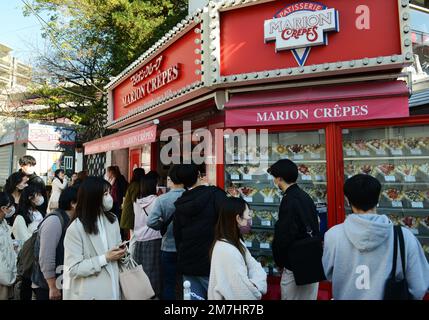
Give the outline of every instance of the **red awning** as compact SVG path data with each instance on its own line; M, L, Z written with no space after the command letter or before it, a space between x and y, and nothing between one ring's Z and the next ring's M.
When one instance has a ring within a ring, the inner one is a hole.
M156 142L156 135L157 125L151 125L151 126L132 129L123 132L119 132L96 140L94 140L84 144L85 154L94 154L109 151L123 149L141 145L148 143Z
M266 125L333 122L376 119L396 118L409 116L408 99L409 91L404 81L392 81L388 82L366 83L330 86L263 91L236 94L225 104L226 112L226 127L251 126L262 126Z

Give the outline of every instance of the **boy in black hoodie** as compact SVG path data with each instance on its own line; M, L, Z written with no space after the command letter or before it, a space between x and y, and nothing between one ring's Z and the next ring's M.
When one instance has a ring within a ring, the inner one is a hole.
M183 276L183 280L191 282L191 292L207 300L207 293L210 270L210 263L209 252L214 240L214 228L217 221L220 208L223 202L227 197L226 193L218 187L201 185L198 167L191 164L189 165L183 165L183 174L184 178L182 181L187 190L182 195L175 203L176 210L173 222L173 229L178 257L177 264L179 271Z
M48 206L46 187L45 183L35 172L36 159L33 156L25 155L19 159L20 172L21 171L26 174L29 179L28 181L28 185L36 185L41 191L42 197L43 195L44 200L43 204L38 207L39 212L45 215L47 211L47 204Z

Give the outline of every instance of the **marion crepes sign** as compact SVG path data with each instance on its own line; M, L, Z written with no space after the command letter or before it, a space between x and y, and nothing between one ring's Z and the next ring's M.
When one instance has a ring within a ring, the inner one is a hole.
M109 151L129 148L131 147L140 146L147 143L151 143L156 141L156 136L157 128L156 124L148 127L136 129L118 133L102 138L84 144L85 152L86 155L99 153Z
M323 0L318 2L287 0L269 1L220 12L220 61L221 67L220 76L227 76L249 74L248 79L253 78L252 73L284 70L289 71L289 75L303 77L307 74L332 72L339 73L362 72L363 70L397 68L404 64L405 58L412 60L411 43L407 37L411 34L409 23L409 15L398 0Z
M409 92L405 83L401 81L369 83L362 83L358 85L342 85L326 87L320 87L278 90L274 91L241 93L234 96L225 104L226 114L226 126L237 127L316 123L336 122L407 117L409 116L408 99Z
M197 36L195 32L196 26L149 61L133 72L127 77L122 80L112 91L113 97L113 120L116 120L127 115L138 107L142 107L156 100L167 97L173 92L186 87L186 86L201 80L201 75L196 73L197 68L195 61L201 57L196 50L201 48L201 44L196 43Z
M408 97L395 98L390 98L366 100L361 100L324 103L312 103L281 107L234 109L226 111L226 126L234 127L245 126L261 126L274 125L297 124L315 123L338 122L360 120L383 119L409 117L409 111L407 107Z

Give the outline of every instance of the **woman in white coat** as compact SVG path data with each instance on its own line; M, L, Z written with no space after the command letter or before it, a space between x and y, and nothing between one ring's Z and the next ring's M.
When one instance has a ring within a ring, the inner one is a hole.
M241 234L249 232L252 220L251 213L247 204L243 199L237 198L228 198L224 203L221 209L215 231L215 236L214 243L211 254L211 265L208 292L208 300L260 300L267 290L267 277L266 273L260 264L251 255L244 243Z
M121 238L119 224L115 215L110 212L113 205L113 200L110 194L110 184L102 178L88 177L80 186L77 199L76 214L67 230L64 241L65 256L64 261L63 294L63 300L120 300L120 295L118 262L125 254L126 249L121 249Z
M11 231L5 219L9 218L15 214L14 200L5 192L0 192L0 300L8 300L11 296L13 287L16 277L16 256L13 245L11 235Z
M50 212L56 209L58 209L58 204L60 196L62 192L68 185L68 181L67 176L66 177L63 169L59 169L55 171L54 177L52 183L52 190L50 199L48 205L48 212Z

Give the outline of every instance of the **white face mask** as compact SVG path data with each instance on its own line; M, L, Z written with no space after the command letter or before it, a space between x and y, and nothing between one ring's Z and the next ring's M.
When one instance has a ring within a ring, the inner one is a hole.
M33 201L36 206L38 207L44 204L44 200L43 196L40 196L38 197Z
M12 217L15 213L15 208L16 207L12 206L9 212L5 214L5 218L8 219Z
M35 170L34 167L28 167L24 170L23 170L25 174L30 175L34 174Z
M106 212L110 211L113 207L113 199L111 195L109 194L103 196L103 208L105 212Z

